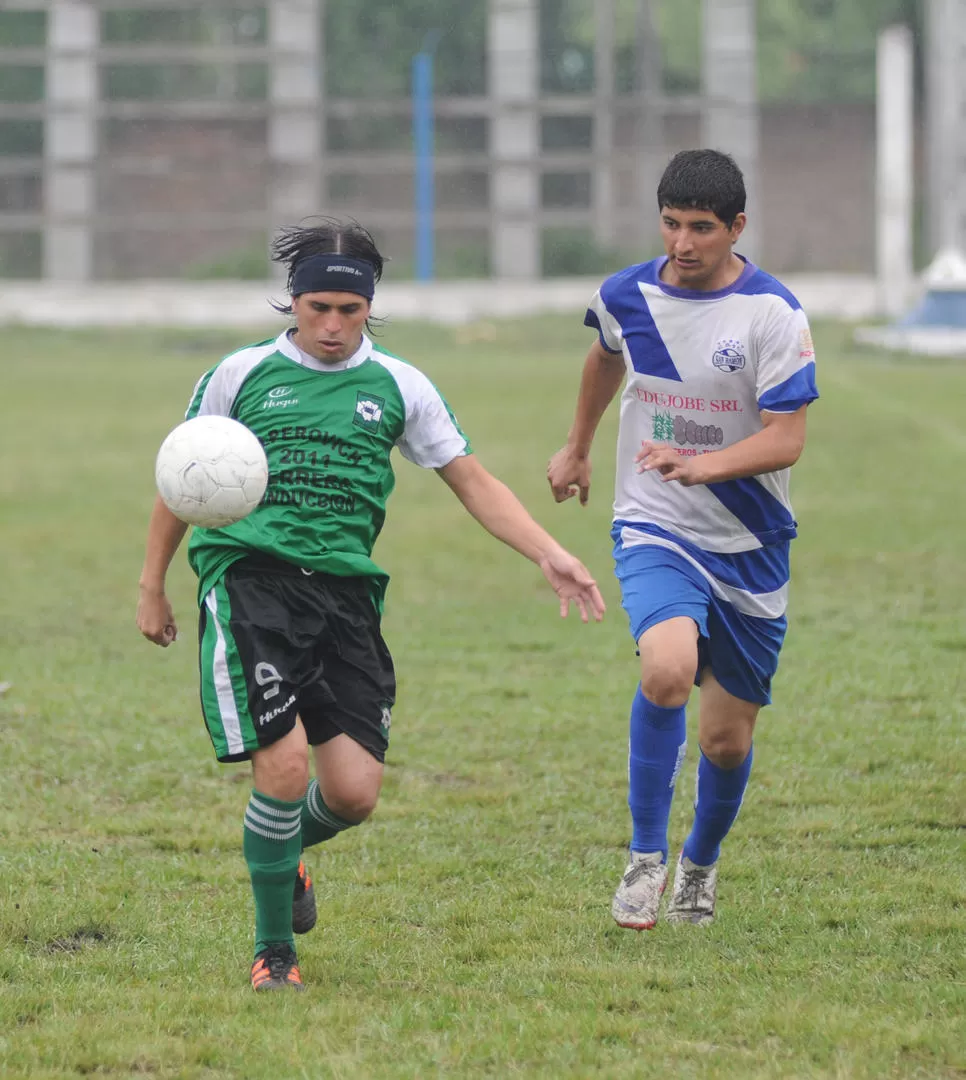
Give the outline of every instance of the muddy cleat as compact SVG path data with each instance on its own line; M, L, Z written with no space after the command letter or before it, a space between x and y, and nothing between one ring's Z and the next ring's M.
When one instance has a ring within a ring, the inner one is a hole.
M698 866L681 854L676 871L671 899L666 914L667 921L673 923L707 924L714 920L715 909L717 872L716 863L709 866Z
M299 971L295 950L290 945L275 944L267 946L256 955L251 971L251 986L256 991L283 990L289 988L299 991L304 990Z
M292 915L292 927L295 934L304 934L308 932L315 926L317 919L317 909L313 883L307 872L304 862L300 860L294 887Z
M631 852L630 859L612 902L612 916L621 927L642 930L653 928L657 920L660 901L667 884L667 867L662 861L662 852L647 853Z

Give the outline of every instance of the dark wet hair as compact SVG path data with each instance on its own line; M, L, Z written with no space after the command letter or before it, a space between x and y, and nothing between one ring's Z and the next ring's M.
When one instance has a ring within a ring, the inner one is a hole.
M375 281L380 282L385 261L369 231L355 220L342 221L334 218L325 217L311 219L298 225L282 227L271 243L271 260L287 267L286 285L291 295L296 266L306 258L316 255L344 255L368 263L373 269ZM291 304L285 305L272 302L272 306L282 314L292 314ZM380 324L383 320L371 319L366 322L367 329L372 330L370 323Z
M737 215L745 211L746 195L743 174L730 155L711 149L681 151L672 158L665 170L658 187L657 196L659 209L698 209L712 212L729 228L733 225Z

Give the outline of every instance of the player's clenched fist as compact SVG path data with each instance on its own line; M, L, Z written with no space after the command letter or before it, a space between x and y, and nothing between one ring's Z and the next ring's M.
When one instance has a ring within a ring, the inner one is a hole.
M592 467L589 457L579 455L569 446L561 449L552 456L547 466L547 477L554 497L557 502L562 502L579 494L580 505L586 505L588 501Z

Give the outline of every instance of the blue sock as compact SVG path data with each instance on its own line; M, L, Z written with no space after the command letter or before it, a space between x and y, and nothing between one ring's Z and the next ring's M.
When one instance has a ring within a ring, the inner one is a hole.
M668 849L667 830L674 787L686 747L685 706L669 708L659 706L647 700L639 685L632 706L630 720L629 771L629 788L628 801L633 823L631 851L648 853L661 850L663 862L667 859Z
M697 771L694 821L691 832L683 847L683 855L696 865L707 866L718 860L721 842L728 833L738 814L751 771L754 750L749 750L747 757L738 767L728 770L715 766L702 752Z

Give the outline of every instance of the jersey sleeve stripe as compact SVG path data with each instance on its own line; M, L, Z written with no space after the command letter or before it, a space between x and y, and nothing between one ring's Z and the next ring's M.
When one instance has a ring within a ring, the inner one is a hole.
M395 383L405 415L404 430L395 443L405 458L423 468L442 468L458 457L472 454L472 448L447 401L426 375L408 363L376 347L373 348L372 359L386 370Z
M588 309L584 318L584 325L596 330L601 345L604 350L613 355L620 355L621 350L616 350L610 347L606 342L599 318L596 312L592 309Z
M198 415L208 385L216 369L214 367L201 377L197 384L185 414L185 420L192 419Z
M758 407L760 411L791 413L815 400L819 397L815 376L815 362L810 361L784 381L761 395L758 400Z

